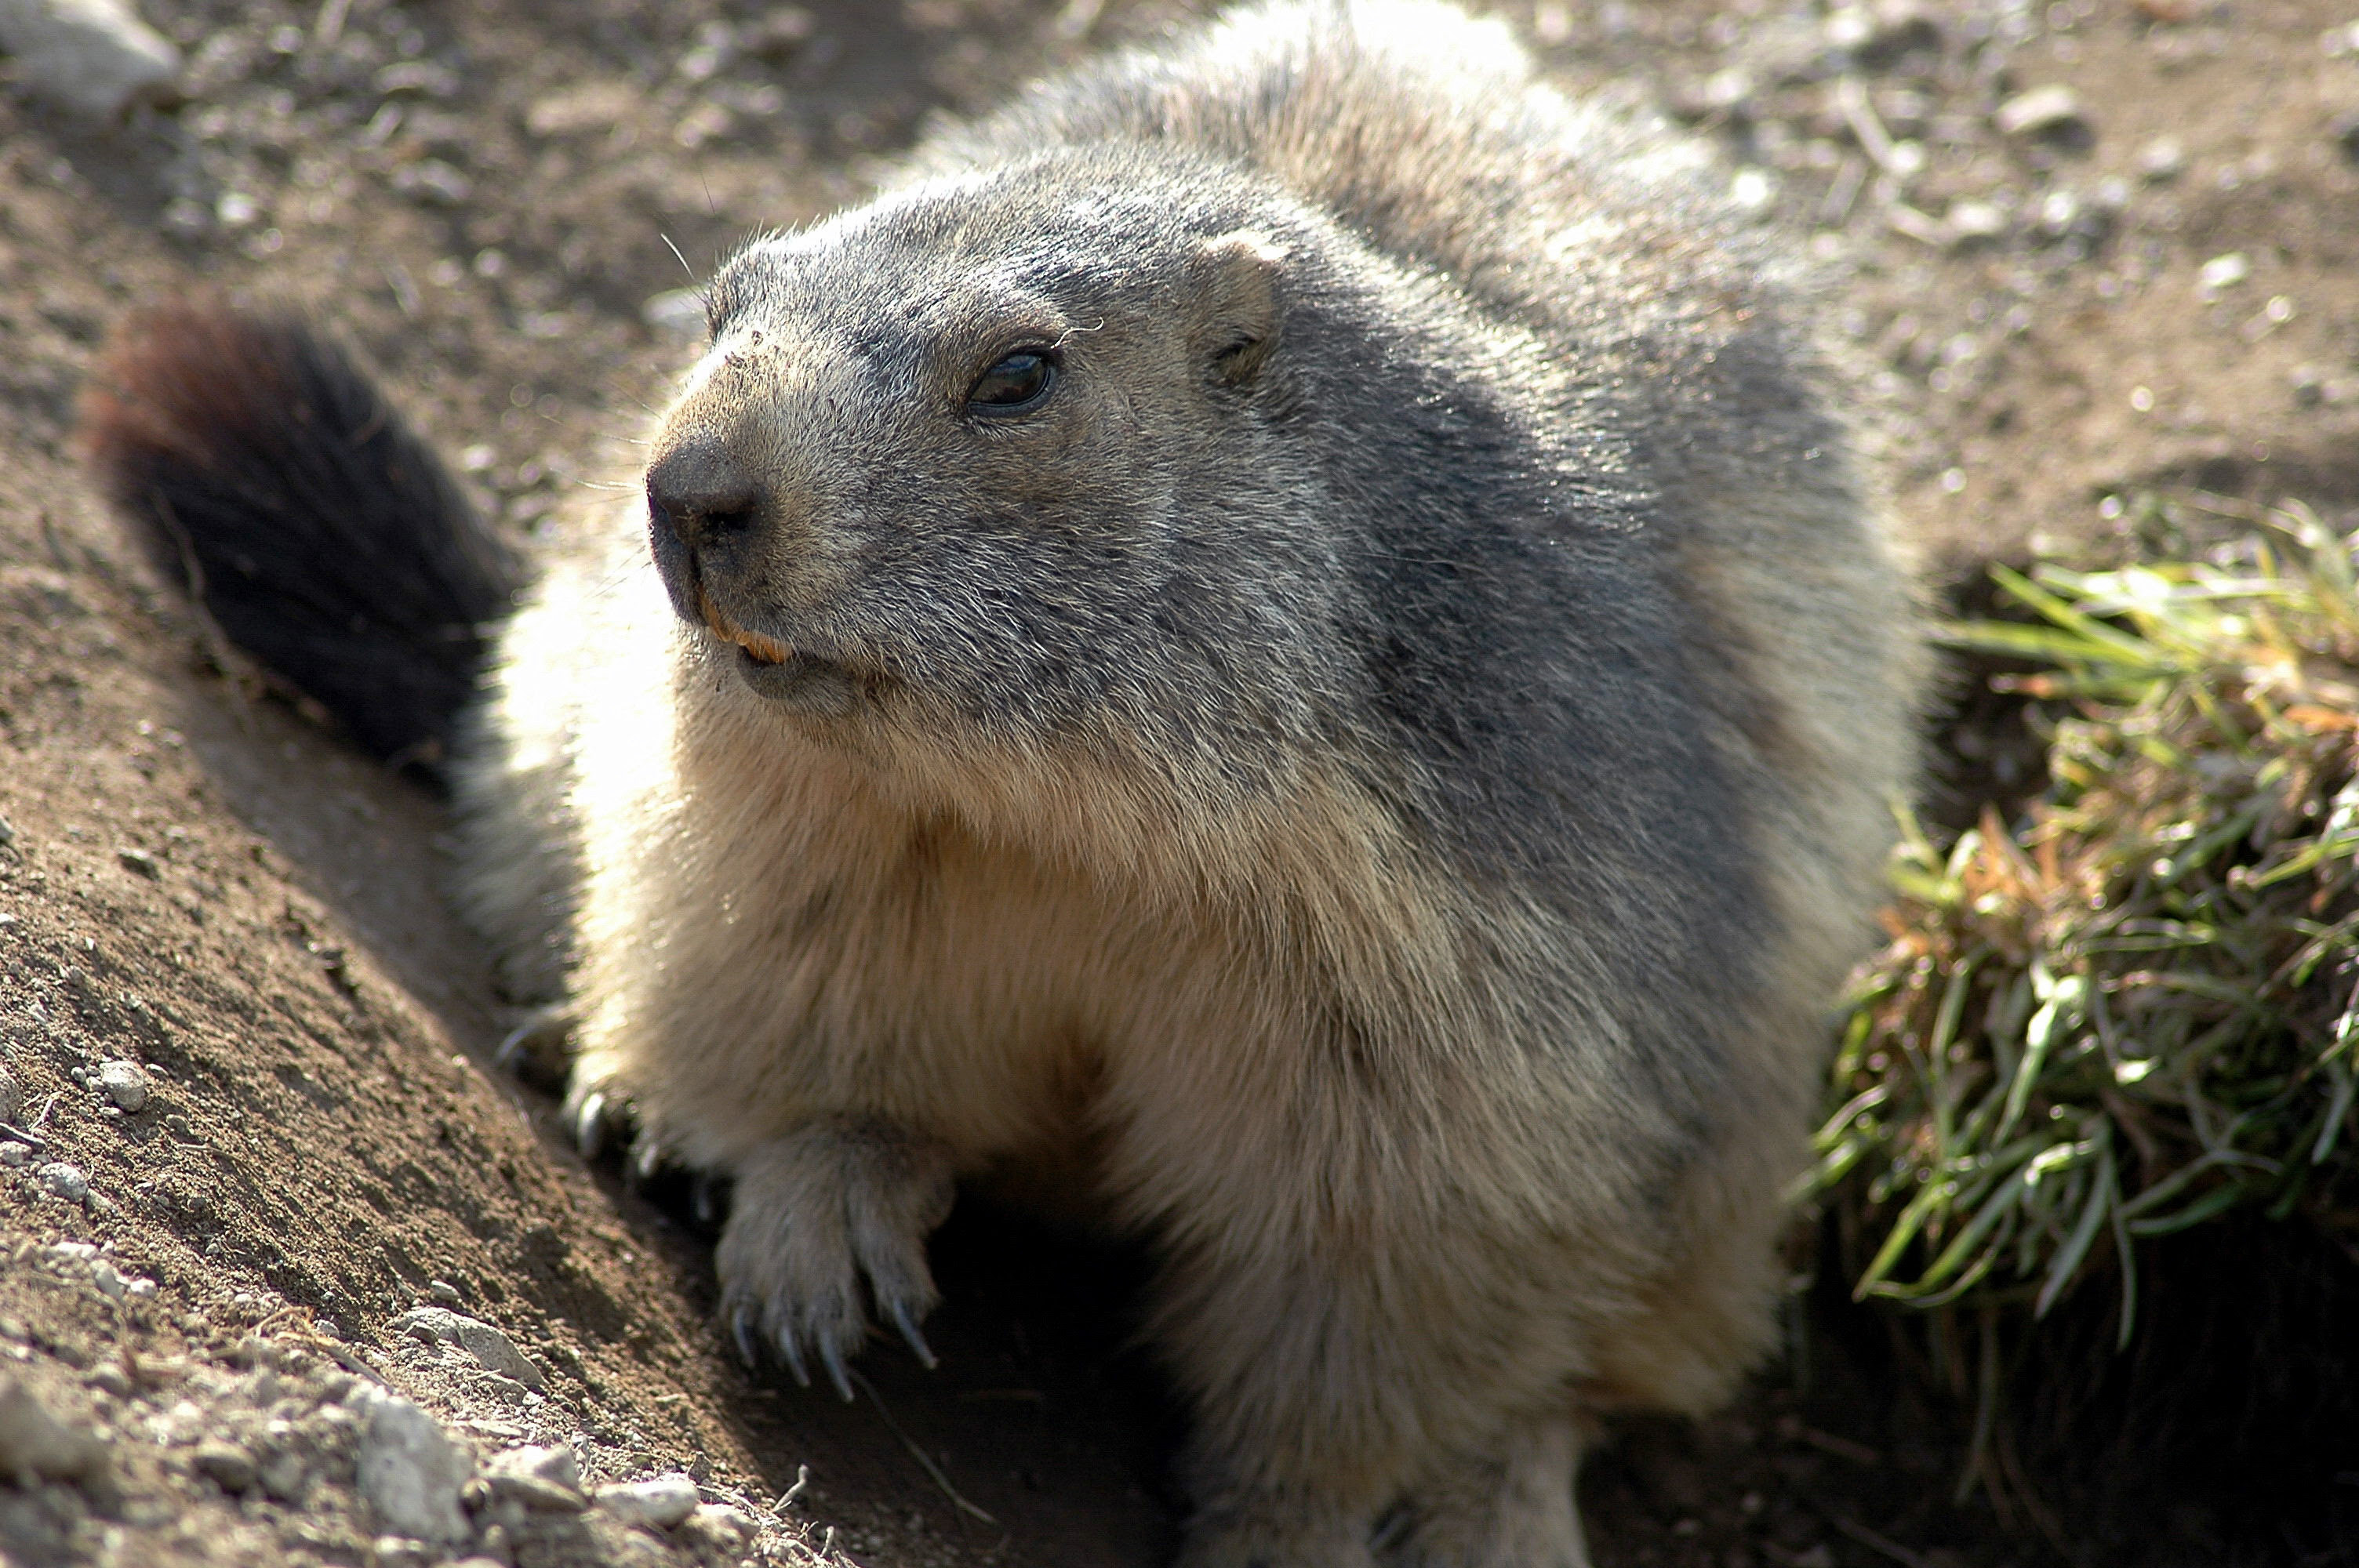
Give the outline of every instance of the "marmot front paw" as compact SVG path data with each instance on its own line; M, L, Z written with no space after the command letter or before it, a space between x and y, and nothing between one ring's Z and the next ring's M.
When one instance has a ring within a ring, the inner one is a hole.
M877 1122L844 1119L813 1122L766 1145L735 1167L734 1203L716 1253L723 1316L741 1353L751 1364L764 1343L771 1346L800 1383L810 1385L807 1353L814 1353L838 1392L847 1400L853 1397L844 1360L860 1346L868 1316L861 1297L863 1277L876 1314L897 1329L924 1364L936 1363L917 1325L939 1299L925 1258L925 1239L948 1214L953 1196L949 1152L930 1141Z

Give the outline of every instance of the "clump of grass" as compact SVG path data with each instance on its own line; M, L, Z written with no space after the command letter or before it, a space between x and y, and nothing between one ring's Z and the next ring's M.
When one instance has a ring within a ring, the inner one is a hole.
M1932 1312L1954 1346L1963 1322L1980 1326L1978 1460L1997 1395L1999 1326L2031 1331L2062 1302L2100 1292L2122 1346L2137 1334L2140 1261L2160 1239L2225 1217L2262 1215L2359 1243L2359 611L2352 546L2299 508L2266 514L2261 531L2214 558L2082 572L2053 565L1994 576L2036 621L1953 625L1949 642L2036 667L2009 678L2048 734L2050 789L2018 823L1992 811L1948 845L1905 821L1890 946L1862 972L1853 995L1809 1190L1833 1210L1852 1254L1854 1293Z

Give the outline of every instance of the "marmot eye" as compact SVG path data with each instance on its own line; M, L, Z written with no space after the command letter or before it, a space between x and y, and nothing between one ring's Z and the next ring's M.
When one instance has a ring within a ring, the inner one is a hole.
M971 388L967 399L970 406L999 414L1022 412L1041 402L1056 379L1056 363L1047 352L1027 350L1010 353L989 367Z

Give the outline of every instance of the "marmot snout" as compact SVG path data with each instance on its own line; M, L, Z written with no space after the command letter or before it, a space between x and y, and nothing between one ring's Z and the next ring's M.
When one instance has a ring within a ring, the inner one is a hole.
M1198 650L1217 643L1237 659L1274 655L1312 630L1244 600L1285 587L1248 566L1253 510L1269 508L1280 485L1319 481L1279 456L1256 460L1257 418L1302 392L1280 366L1261 375L1283 327L1285 290L1326 280L1290 275L1280 241L1238 222L1286 222L1285 200L1188 158L1068 153L746 250L713 283L712 343L664 424L647 480L655 558L677 612L741 649L749 688L784 703L856 701L876 719L1060 745L1131 719L1108 702L1158 706L1169 719L1226 724L1269 701L1263 683L1231 692ZM1201 513L1222 492L1238 537L1217 543ZM966 254L936 255L943 232L965 235ZM1219 551L1204 564L1183 558L1190 548ZM780 670L828 672L824 684Z
M869 206L746 247L713 281L711 343L660 426L641 506L552 553L503 640L461 767L471 913L504 946L511 983L577 1019L572 1112L586 1135L627 1099L642 1150L735 1178L717 1267L738 1344L842 1388L872 1320L923 1348L927 1240L962 1178L1049 1170L1160 1258L1147 1331L1191 1406L1190 1568L1565 1568L1583 1561L1571 1477L1602 1418L1628 1408L1705 1409L1767 1338L1782 1187L1800 1162L1830 998L1868 933L1891 797L1909 785L1921 658L1908 583L1778 250L1722 204L1706 162L1661 127L1538 85L1504 29L1415 0L1254 9L1169 49L1101 62L923 148L907 181ZM349 428L307 414L269 450L234 446L277 395L269 374L193 397L135 352L122 365L167 412L98 405L92 445L135 509L213 482L175 454L234 450L242 473L302 466ZM224 538L338 539L342 513L250 483L254 514L205 511ZM473 560L482 532L447 490L390 542ZM374 579L357 568L323 601L358 601Z

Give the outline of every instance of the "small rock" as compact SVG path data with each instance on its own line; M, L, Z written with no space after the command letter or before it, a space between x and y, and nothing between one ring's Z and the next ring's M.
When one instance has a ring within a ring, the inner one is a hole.
M84 1376L84 1383L117 1399L129 1397L133 1386L127 1372L118 1362L107 1361L99 1364Z
M147 1074L138 1063L123 1058L101 1063L97 1082L114 1103L127 1113L136 1113L147 1105L149 1096Z
M533 1391L544 1391L548 1383L544 1372L520 1352L503 1332L491 1325L440 1307L420 1306L410 1310L396 1322L396 1328L419 1337L459 1345L485 1370L516 1380Z
M60 1423L17 1381L12 1378L0 1380L0 1473L26 1489L41 1478L73 1482L93 1496L112 1493L113 1482L107 1445L92 1433Z
M0 816L0 848L5 848L13 845L16 835L12 824L4 816Z
M71 1203L82 1203L90 1196L90 1184L85 1173L76 1165L61 1162L53 1162L40 1166L37 1174L43 1187L52 1195Z
M451 164L440 159L426 158L397 168L390 179L395 190L432 205L453 207L464 204L473 197L473 180Z
M534 1445L507 1450L495 1456L485 1468L485 1477L494 1499L514 1500L534 1512L579 1511L589 1505L581 1489L577 1462L571 1449L560 1445Z
M632 115L640 107L640 95L625 83L599 83L579 87L533 102L526 110L525 122L527 131L538 139L584 133L607 131Z
M2040 226L2049 236L2061 237L2072 232L2082 217L2083 208L2078 197L2071 191L2060 189L2049 191L2042 199L2038 210Z
M2208 300L2245 281L2251 271L2249 258L2243 253L2232 252L2209 259L2198 269L2197 290L2200 296Z
M1994 124L2003 135L2020 137L2058 136L2088 130L2086 117L2072 89L2059 83L2031 89L2004 102L1994 114Z
M177 47L141 22L124 0L0 0L0 49L15 56L15 77L28 90L78 114L103 120L117 119L136 99L166 97L182 62Z
M735 46L745 53L776 62L788 57L810 40L816 26L813 16L805 9L789 4L766 6L761 18L743 24L735 29Z
M1997 239L2007 232L2008 217L2002 208L1989 201L1967 200L1952 203L1945 215L1944 222L1951 243L1962 245L1978 244Z
M1766 170L1751 166L1737 170L1731 179L1729 193L1732 203L1746 212L1763 212L1775 205L1778 192L1775 178Z
M394 1535L381 1535L373 1541L369 1560L377 1568L432 1568L444 1556L440 1551L422 1541Z
M151 881L160 880L160 871L155 857L147 850L136 849L125 849L117 851L117 860L125 870Z
M12 1075L0 1069L0 1122L16 1123L23 1108L24 1096L21 1086Z
M468 1539L473 1531L459 1506L460 1490L473 1476L473 1459L427 1412L410 1401L370 1387L351 1402L364 1421L355 1457L356 1482L386 1527L397 1535L425 1541L455 1542Z
M1940 25L1930 13L1918 6L1913 0L1885 0L1874 5L1846 5L1838 6L1828 14L1823 33L1828 46L1864 62L1879 61L1909 49L1937 45L1940 39Z
M665 1530L678 1526L698 1508L700 1499L695 1482L685 1475L672 1474L637 1482L603 1486L596 1490L596 1505L622 1521Z
M679 1528L682 1535L708 1546L717 1555L733 1562L745 1552L759 1532L757 1524L746 1512L729 1505L710 1503L698 1506Z
M257 1468L253 1458L245 1450L228 1443L209 1443L199 1447L190 1458L191 1468L211 1480L224 1492L234 1495L243 1494L252 1488L256 1481Z
M484 1468L489 1477L525 1476L577 1491L581 1487L577 1457L570 1447L560 1444L546 1445L535 1444L508 1449L495 1455Z
M461 82L457 73L446 66L430 60L405 60L385 67L376 73L375 83L377 92L387 96L412 93L440 99L451 98L460 91Z
M28 1146L18 1142L0 1142L0 1167L17 1168L27 1163L33 1152Z
M257 1477L265 1495L278 1502L291 1504L299 1503L308 1488L310 1474L301 1454L290 1449L277 1454L260 1466Z
M2164 135L2148 142L2139 152L2136 161L2138 174L2149 182L2162 183L2176 179L2186 170L2188 159L2184 146L2177 137Z

